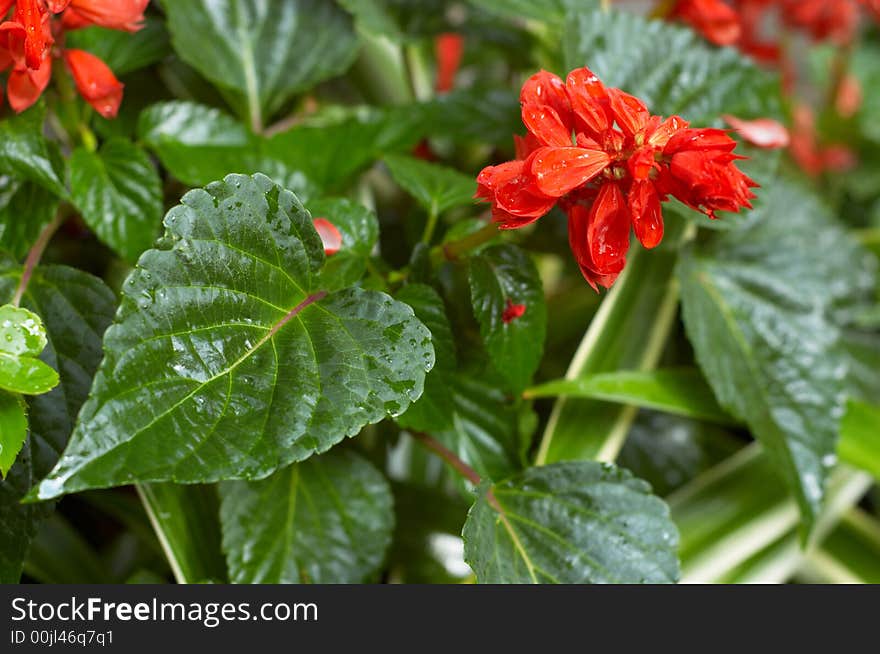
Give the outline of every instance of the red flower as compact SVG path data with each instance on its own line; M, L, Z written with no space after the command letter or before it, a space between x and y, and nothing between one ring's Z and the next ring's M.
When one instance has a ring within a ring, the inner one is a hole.
M670 16L679 19L689 24L711 42L722 46L731 45L737 42L741 35L741 27L738 14L733 8L721 0L678 0Z
M7 88L10 105L15 112L22 112L37 101L51 79L52 57L63 56L81 94L105 118L115 117L121 104L123 86L100 59L85 52L51 47L54 43L53 32L63 44L63 30L94 24L115 29L134 31L141 28L148 0L0 0L0 17L5 16L14 5L13 20L0 24L0 72L11 68L8 78ZM52 15L62 12L63 16L53 21Z
M144 12L150 0L69 0L69 6L63 17L64 27L69 30L91 25L96 25L111 29L134 32L142 28L145 19Z
M105 118L115 118L122 100L124 85L118 81L108 66L99 58L87 52L80 50L65 50L64 55L65 64L73 77L79 92L88 103Z
M321 238L326 256L330 256L338 252L342 246L342 236L337 227L331 222L324 218L315 218L312 223Z
M435 44L435 51L437 62L437 74L435 86L436 91L440 93L447 92L453 88L456 75L462 59L464 47L464 39L460 34L452 33L444 33L436 37Z
M506 306L501 317L504 324L508 324L521 317L526 311L526 305L522 304L515 304L510 298L506 298Z
M736 211L751 204L753 182L736 168L735 142L722 130L694 130L678 115L665 119L652 115L642 101L616 88L607 88L587 67L572 71L565 81L543 70L526 81L521 92L522 118L529 135L515 138L517 160L487 167L478 175L477 197L492 203L492 216L503 230L530 225L558 205L568 216L570 246L585 278L594 287L610 287L623 269L632 229L644 247L653 249L663 237L662 203L671 195L714 218L717 210Z

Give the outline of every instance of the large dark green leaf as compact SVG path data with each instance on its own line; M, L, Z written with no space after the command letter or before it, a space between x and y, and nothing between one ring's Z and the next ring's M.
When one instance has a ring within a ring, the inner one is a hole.
M391 491L385 478L366 460L348 451L334 451L278 471L266 479L255 482L228 482L221 485L223 539L231 580L236 583L361 583L379 567L390 543L394 522Z
M676 581L679 573L676 555L678 535L665 504L651 493L647 483L612 465L592 462L554 464L530 469L506 481L481 487L464 527L465 557L481 583L668 583Z
M231 175L222 181L191 192L165 217L166 235L156 248L145 253L125 283L120 311L104 339L105 357L64 457L35 494L44 499L84 488L118 485L133 481L174 481L184 483L260 478L285 465L323 451L386 416L401 413L421 395L426 372L435 360L429 332L414 316L411 308L381 293L354 289L329 294L319 286L324 250L309 215L294 194L279 187L266 177Z
M358 50L358 42L351 17L334 3L326 0L231 0L221 3L204 0L192 0L185 2L168 2L166 8L174 48L181 57L220 88L230 93L256 127L275 112L295 93L342 72L351 64Z
M15 175L21 179L35 182L56 195L64 197L66 193L64 181L63 164L43 134L43 125L45 117L45 106L41 103L17 116L0 121L0 172Z
M130 262L136 261L139 255L152 246L157 236L162 212L162 186L158 174L146 153L126 139L114 139L104 144L97 153L81 148L74 151L70 161L71 197L86 222L105 243Z
M839 322L847 305L861 303L873 288L876 263L832 219L817 200L804 190L778 182L764 193L765 199L745 228L724 234L686 253L679 267L685 325L699 363L721 405L735 417L746 422L780 467L801 507L806 528L810 526L822 502L827 471L834 461L838 424L847 390L845 380L851 361L841 341L842 331Z
M88 392L94 372L101 358L101 335L112 317L115 306L114 295L99 279L80 271L57 265L36 268L21 304L41 316L47 329L48 343L40 358L60 373L60 385L49 393L29 398L30 437L6 480L0 483L0 581L11 584L18 581L26 551L38 523L47 513L48 505L19 504L21 497L51 469L63 449L72 430L78 411ZM22 270L12 261L0 261L0 297L10 299L18 284Z
M58 198L47 192L34 182L22 181L6 175L0 175L0 248L12 254L15 258L22 259L33 245L42 229L54 218L59 204Z
M565 71L584 66L588 67L608 85L618 87L641 98L654 113L665 115L678 114L697 125L717 121L722 112L745 117L778 115L779 111L778 87L775 78L762 71L733 49L718 49L709 45L693 30L619 11L588 11L577 11L567 18L563 42Z
M470 286L472 303L484 343L494 366L503 374L509 387L519 391L529 383L541 360L546 332L547 311L542 284L535 265L524 251L512 245L501 245L490 248L470 260ZM520 307L525 311L520 315L514 308Z

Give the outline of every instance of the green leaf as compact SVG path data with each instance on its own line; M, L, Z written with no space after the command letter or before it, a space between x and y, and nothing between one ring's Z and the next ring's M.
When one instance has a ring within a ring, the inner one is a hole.
M103 241L128 261L134 262L140 254L152 246L156 238L162 213L162 185L157 172L149 158L141 149L125 139L113 139L104 144L98 152L91 152L83 148L75 150L70 161L71 197L86 222Z
M880 480L880 407L851 399L847 405L845 414L842 419L840 427L840 439L838 445L838 455L842 461L871 473L875 479Z
M259 0L234 0L218 5L207 0L194 0L187 2L170 2L165 5L175 52L220 88L229 92L253 125L258 126L278 110L296 93L345 71L358 52L358 42L351 17L334 3L323 0L288 0L282 3Z
M190 102L166 102L153 105L142 113L138 129L140 137L175 177L188 185L199 186L220 178L231 170L248 174L264 172L303 197L310 198L338 188L385 153L408 148L415 144L424 128L419 107L358 111L329 119L325 123L302 125L268 138L252 135L236 120L220 111Z
M561 24L565 19L567 11L573 7L577 7L583 10L598 7L596 0L468 0L470 4L490 12L514 19L528 19L555 24Z
M512 143L512 135L523 131L518 93L508 89L467 88L450 92L425 103L418 108L417 112L421 117L421 122L430 136L448 137L456 141L475 140L484 143L498 144L509 147Z
M475 179L450 168L420 160L413 157L401 155L388 155L384 160L394 180L420 203L429 214L438 215L452 208L473 204L473 197L476 190Z
M258 172L244 170L247 166L247 153L255 147L253 138L244 126L230 116L217 109L190 102L172 101L154 104L142 112L139 119L138 132L139 138L156 153L162 163L178 180L193 186L204 185L222 177L231 170L242 172Z
M216 487L208 485L180 485L168 483L137 484L137 490L177 582L182 583L202 583L208 581L225 581L227 577L226 566L221 549L221 535L218 515L219 509L219 500Z
M151 65L163 59L170 51L169 37L161 20L150 17L143 28L133 33L94 26L69 31L65 34L66 47L86 50L102 59L113 71L118 76L124 75Z
M576 379L551 381L529 389L523 395L528 398L564 396L608 401L661 411L687 417L704 420L724 425L737 424L728 414L719 407L712 392L699 371L692 369L664 369L652 371L623 371L585 376Z
M25 403L20 396L0 391L0 475L5 478L16 459L27 437L28 426Z
M379 224L375 213L362 205L343 199L328 199L310 202L306 205L314 219L323 218L332 223L339 231L342 237L342 246L339 251L327 257L321 275L321 287L327 290L338 290L357 283L364 275L368 261L379 236Z
M733 49L712 47L695 31L658 20L649 20L625 11L589 11L574 12L566 21L563 46L566 72L586 65L608 85L617 87L642 99L653 113L669 116L677 113L697 126L716 121L723 112L747 118L762 116L778 117L780 112L778 83L774 76L766 73Z
M59 204L58 198L48 193L34 182L22 181L6 175L0 175L0 249L5 250L18 259L24 258L38 237L41 231L54 217Z
M454 410L452 385L457 364L457 359L453 333L445 309L443 300L432 287L422 284L409 284L396 293L396 299L412 307L416 316L431 332L435 355L435 365L426 378L424 392L421 398L412 404L408 410L396 419L399 425L410 430L422 432L434 432L451 428L453 424L453 414Z
M470 282L471 298L475 316L479 324L481 335L494 367L504 375L510 388L520 390L529 383L541 360L546 332L547 310L541 281L534 263L524 251L512 245L498 245L487 250L470 260ZM510 315L511 305L525 307L521 316Z
M676 317L678 294L672 280L677 257L675 247L661 247L650 252L638 251L629 256L626 268L594 316L568 369L567 378L571 379L624 369L649 370L656 366L669 332ZM543 436L536 459L537 464L567 460L595 459L613 461L623 444L638 410L601 401L561 397L555 404ZM672 224L668 226L665 242L671 245L681 240L681 231Z
M3 583L16 583L21 573L23 560L37 525L51 509L50 505L20 504L21 497L51 469L66 443L81 405L87 396L94 372L101 358L101 336L115 309L115 296L99 279L80 271L61 266L36 267L22 300L22 305L42 316L50 342L41 354L42 360L59 371L61 384L49 393L28 398L30 436L6 480L0 483L0 578ZM21 277L21 269L14 261L0 259L0 298L11 299Z
M835 223L818 202L804 190L779 182L765 192L763 205L751 214L748 225L685 253L679 265L684 321L697 359L721 406L748 425L776 461L801 507L807 532L822 502L825 477L834 460L838 421L842 413L846 388L844 381L851 363L841 341L841 322L848 306L861 303L873 288L875 262Z
M22 113L0 121L0 172L15 175L22 179L32 181L60 197L65 197L67 193L64 182L63 164L56 152L50 149L50 145L43 134L43 127L46 111L45 105L41 103Z
M58 373L48 365L37 358L46 346L47 340L45 328L39 316L28 310L10 305L0 306L0 389L14 393L36 395L48 392L59 383Z
M448 381L452 402L451 427L430 433L480 474L490 479L502 479L522 469L523 465L519 404L511 401L495 380L482 379L471 371L461 371Z
M232 583L356 583L364 581L378 569L390 544L394 521L391 491L387 481L369 462L351 452L337 450L278 471L266 479L255 482L228 482L221 485L223 541Z
M866 512L859 509L852 509L843 518L835 530L813 551L808 554L807 561L800 571L798 581L816 584L880 584L880 523Z
M506 481L482 487L464 525L465 558L474 570L480 583L673 583L679 574L676 552L678 535L665 504L651 493L647 483L612 465L592 462L554 464L530 469Z
M63 459L33 495L45 499L82 489L149 481L201 482L260 478L285 465L326 450L365 426L402 411L422 393L425 373L432 367L434 356L429 331L415 318L410 308L379 292L350 289L329 295L318 286L324 256L321 241L299 199L264 176L229 175L224 181L191 192L165 217L166 234L157 248L146 252L124 284L121 307L104 340L105 357Z

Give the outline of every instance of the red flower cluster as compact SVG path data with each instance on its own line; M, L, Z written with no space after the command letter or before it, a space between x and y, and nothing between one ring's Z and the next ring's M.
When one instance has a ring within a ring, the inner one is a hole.
M632 227L643 246L653 249L664 236L661 203L672 196L715 219L715 210L737 211L755 197L749 188L758 186L735 167L735 142L721 129L692 129L679 115L665 119L651 114L642 101L618 89L605 86L588 68L573 70L565 81L542 70L527 81L521 91L522 117L529 134L524 138L516 138L517 160L485 168L479 175L477 197L492 202L493 219L504 229L518 228L536 221L557 205L568 215L570 245L584 276L593 287L610 287L623 269Z
M677 18L691 25L711 42L720 45L736 45L759 60L769 62L777 62L781 56L779 44L764 38L762 32L770 12L776 12L776 19L789 27L801 30L817 41L829 40L839 44L847 44L853 37L858 25L860 4L880 17L880 2L876 0L729 0L678 0L670 14L670 18Z
M0 0L0 21L13 10L10 19L0 23L0 72L9 69L7 92L10 105L15 112L23 111L35 103L48 85L51 78L53 58L62 57L81 95L105 118L115 117L122 99L123 87L106 64L97 57L84 51L63 48L64 32L91 25L126 31L136 31L141 28L148 0Z

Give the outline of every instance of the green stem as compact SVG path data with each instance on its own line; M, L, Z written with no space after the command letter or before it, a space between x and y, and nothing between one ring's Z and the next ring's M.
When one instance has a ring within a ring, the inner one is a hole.
M400 105L409 104L414 101L414 94L400 47L386 37L364 34L362 38L363 43L360 55L353 68L353 78L361 91L369 101L382 105Z
M499 231L497 226L494 222L489 222L479 230L472 233L458 240L449 242L435 247L431 251L431 261L435 266L446 261L454 261L469 253L473 250L487 243L497 236Z
M430 244L437 226L439 214L436 202L432 202L427 221L422 235L421 242L426 245Z
M41 232L28 254L24 264L22 275L12 301L13 306L19 306L34 271L41 259L51 239L67 218L67 212L62 208L57 212L55 217Z

